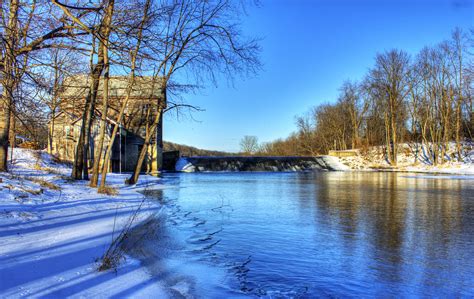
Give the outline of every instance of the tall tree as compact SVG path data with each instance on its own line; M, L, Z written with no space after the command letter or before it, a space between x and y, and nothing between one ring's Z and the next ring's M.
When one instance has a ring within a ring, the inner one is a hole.
M371 94L379 100L384 109L386 144L387 155L389 160L392 165L397 165L398 143L400 139L401 132L404 126L404 113L405 101L409 92L409 76L408 76L410 61L408 54L400 50L392 50L376 56L376 64L369 74L371 89Z
M458 159L462 159L461 141L462 131L462 108L464 100L465 85L466 78L465 71L466 65L465 61L466 51L466 45L467 43L465 34L457 27L452 34L452 38L450 42L450 47L448 48L451 64L455 91L451 94L456 98L452 99L455 103L455 134L456 150Z
M135 47L130 53L130 70L125 98L122 103L110 137L109 143L106 151L104 155L104 161L101 172L102 175L100 185L101 188L105 188L106 182L106 177L108 170L115 138L121 126L125 111L127 109L131 95L135 82L136 69L137 65L137 60L140 50L142 44L143 32L145 25L148 20L149 16L151 2L150 0L146 0L136 36ZM93 178L91 182L91 186L96 186L98 181L99 169L99 164L94 165ZM104 144L102 135L100 143ZM96 159L100 159L100 151ZM103 126L105 127L105 120L104 118Z
M251 155L255 153L259 150L258 138L255 136L251 136L247 135L243 137L240 142L240 147L242 152L248 155Z
M85 105L83 113L80 134L77 142L72 174L73 179L88 179L88 163L91 129L99 86L99 81L102 73L105 66L104 61L104 52L110 36L112 21L114 10L115 0L110 0L106 1L105 6L104 13L98 25L88 26L77 16L73 14L72 10L80 11L82 16L82 11L99 11L100 9L96 7L91 7L83 6L79 7L66 5L56 0L52 0L54 4L58 6L71 20L91 34L92 39L96 38L98 42L97 56L96 61L91 70L90 77L90 83L89 92L85 100Z
M340 90L341 94L340 93L339 101L343 107L348 113L350 117L351 129L351 148L354 149L360 145L360 130L363 119L369 107L369 103L364 100L363 93L363 89L359 87L357 83L349 81L345 81L342 86Z
M253 39L247 40L242 36L238 26L241 4L231 0L195 0L187 1L179 0L166 3L167 13L156 26L161 34L155 35L153 53L157 57L154 68L160 76L159 86L165 99L155 107L149 107L150 111L149 115L154 115L153 120L149 125L142 149L134 171L128 182L133 185L137 181L147 154L149 146L159 124L166 105L167 92L172 83L172 79L179 73L184 73L195 78L198 82L207 77L214 81L217 73L225 73L230 79L236 74L246 74L254 72L260 65L257 55L259 51L258 41Z
M66 39L83 34L74 27L66 23L61 19L54 18L57 13L48 2L39 2L35 1L27 2L21 2L17 0L0 1L1 25L3 42L1 44L2 64L0 64L2 93L0 105L0 171L7 171L7 161L11 114L15 107L15 91L20 83L22 82L23 76L27 71L30 64L29 56L34 53L47 48L62 47L71 47L67 44Z

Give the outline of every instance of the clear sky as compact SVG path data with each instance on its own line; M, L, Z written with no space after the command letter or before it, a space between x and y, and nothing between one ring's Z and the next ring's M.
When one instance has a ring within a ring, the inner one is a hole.
M425 45L433 45L450 37L451 31L457 26L465 30L474 28L474 0L261 0L259 7L251 7L243 21L244 30L246 34L263 38L261 58L264 66L262 71L254 77L241 80L237 78L233 86L229 86L225 77L220 78L216 88L209 83L206 89L197 94L185 95L185 100L206 110L180 119L169 114L165 119L164 140L214 150L239 151L239 140L245 135L255 135L263 142L286 137L295 130L295 116L303 113L319 103L336 101L340 84L346 79L359 80L373 64L376 53L395 48L403 49L414 55Z

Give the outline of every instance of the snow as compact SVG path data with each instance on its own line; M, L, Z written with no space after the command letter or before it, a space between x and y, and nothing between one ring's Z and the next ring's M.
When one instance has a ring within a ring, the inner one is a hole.
M338 158L331 156L322 156L323 160L330 169L337 171L346 171L350 170L350 167L342 163L341 162Z
M455 146L453 142L449 147L446 156L447 162L437 165L433 165L427 154L427 150L426 146L418 145L418 156L415 155L415 151L416 145L412 144L400 144L397 165L398 166L391 166L384 155L384 151L382 147L373 147L365 151L359 150L358 155L354 156L338 158L340 162L348 166L350 170L363 171L371 171L378 170L404 172L409 172L435 174L465 175L469 176L474 175L474 145L466 142L463 146L463 157L462 161L457 161L454 157Z
M10 173L1 173L0 192L0 258L0 297L75 297L95 298L116 296L151 297L163 298L168 296L169 292L137 259L126 256L117 269L103 272L97 271L98 261L107 249L113 238L127 222L136 209L141 205L141 211L133 225L142 223L160 211L161 207L158 202L146 200L139 191L151 188L161 188L159 179L149 176L142 176L136 186L127 186L123 185L126 175L110 174L107 181L119 191L118 196L110 196L99 194L85 182L68 181L66 176L70 174L70 169L67 165L56 163L46 153L20 149L15 149Z
M129 251L116 270L98 272L100 259L112 241L140 206L141 210L134 224L135 228L145 226L159 215L166 212L157 200L146 199L140 191L165 188L158 177L141 176L137 185L127 186L123 183L127 175L109 174L108 183L119 191L117 196L99 195L96 190L87 186L87 182L67 180L71 170L68 165L57 163L45 152L20 149L15 149L10 173L0 173L0 283L0 298L41 297L55 298L59 297L86 298L116 297L163 298L174 296L191 297L196 290L202 294L212 294L211 286L221 284L224 275L200 263L192 262L177 256L171 248L167 259L158 260L160 253L153 257L157 265L145 265L137 254ZM408 175L416 178L420 176L447 179L466 179L465 173L474 175L474 152L471 148L463 162L452 161L437 167L418 161L414 164L414 157L407 154L400 154L399 168L390 170L445 174L433 176L424 174ZM325 157L325 161L333 168L371 170L373 165L386 167L387 163L376 148L367 154L345 158ZM189 162L182 158L176 166L180 169L187 169ZM163 240L167 242L173 237L180 238L173 229ZM150 252L154 252L159 245L153 241L147 244ZM176 273L171 275L163 273Z

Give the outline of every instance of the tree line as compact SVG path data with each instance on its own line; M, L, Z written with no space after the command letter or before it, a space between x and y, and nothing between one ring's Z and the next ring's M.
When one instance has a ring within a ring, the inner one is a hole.
M253 153L268 155L296 155L309 156L327 154L329 150L343 150L374 146L382 146L387 159L393 165L397 164L398 147L399 143L411 143L415 155L419 155L423 150L431 163L438 164L454 159L460 161L464 159L463 143L471 140L474 132L473 95L474 83L474 31L466 32L456 28L452 33L451 38L433 46L424 47L420 52L413 56L402 50L393 49L376 55L374 64L360 81L346 80L339 89L339 96L335 102L321 104L311 108L307 113L296 118L297 131L287 138L263 144ZM454 142L455 154L449 157L447 150ZM244 143L248 145L249 137Z
M260 67L258 56L260 50L258 40L244 35L240 25L248 1L220 0L81 0L73 1L51 0L11 0L0 2L1 63L0 68L1 93L0 114L0 171L8 171L8 145L14 146L17 131L22 131L51 148L51 132L44 133L47 121L53 122L61 103L60 91L66 79L78 74L87 74L89 86L82 111L82 123L73 164L72 179L91 179L91 186L97 186L100 173L102 177L100 185L104 187L114 139L130 103L133 89L138 77L147 76L152 78L153 86L167 97L163 101L146 107L146 129L144 144L129 182L136 183L149 146L164 113L198 108L184 100L184 94L203 87L206 82L214 83L220 73L232 80L235 76L255 73ZM110 141L106 144L104 136L106 132L106 119L110 114L109 82L112 75L124 75L128 78L126 90L118 110L113 118L115 124L110 135ZM96 117L100 123L99 142L91 154L91 125ZM88 155L93 155L93 165L89 165ZM99 83L103 86L103 93L99 94ZM101 158L106 159L104 165L100 165Z

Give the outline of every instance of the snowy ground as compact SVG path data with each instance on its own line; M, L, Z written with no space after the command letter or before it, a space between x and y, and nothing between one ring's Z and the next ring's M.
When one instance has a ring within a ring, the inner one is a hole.
M379 147L374 147L364 152L359 150L357 156L346 157L338 158L342 163L348 166L351 170L366 171L381 170L388 171L418 172L422 173L443 174L474 175L474 146L471 144L465 144L463 161L457 161L453 156L454 144L452 144L446 156L447 162L434 166L428 157L427 148L418 148L418 155L415 155L416 149L413 145L404 144L399 146L399 153L396 167L391 166L385 157L383 148Z
M163 280L158 280L159 275L150 272L150 267L146 267L134 258L126 257L115 271L98 272L99 260L113 239L141 205L141 211L138 218L134 223L137 227L153 218L151 216L162 212L162 208L157 201L145 200L139 190L165 188L156 177L142 176L137 186L125 186L123 182L127 175L112 174L108 176L109 183L118 189L119 194L115 196L97 194L96 190L88 187L86 182L69 181L70 167L56 163L45 153L26 150L16 148L10 174L0 173L0 298L33 297L61 298L65 297L86 298L116 297L165 298L170 296L170 283ZM455 174L474 174L474 152L471 148L464 163L452 161L442 166L434 167L420 159L416 161L407 151L401 153L398 168L394 171L410 171ZM352 169L364 170L385 169L389 166L382 155L377 149L373 149L368 154L339 159ZM186 269L182 273L198 272L196 281L200 285L205 285L202 279L209 280L210 271L201 269L191 271L188 264L182 264L181 268ZM171 296L177 293L183 297L190 297L183 280L173 280ZM169 269L177 269L170 261ZM218 276L215 281L222 280Z
M44 297L53 298L70 296L91 298L132 296L162 298L168 295L163 285L154 279L138 261L129 257L124 259L116 271L97 272L98 260L104 253L113 239L141 204L141 210L135 224L145 221L153 214L159 212L160 206L157 202L143 201L144 197L138 191L148 188L160 186L157 178L143 175L136 186L124 186L125 175L110 175L107 180L118 189L119 194L115 196L97 194L96 190L88 187L86 182L75 182L66 180L70 170L66 165L53 163L47 154L16 148L10 174L0 174L0 273L0 297Z

